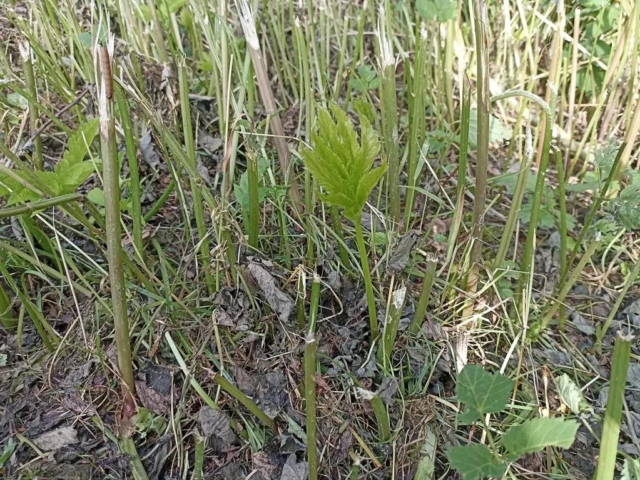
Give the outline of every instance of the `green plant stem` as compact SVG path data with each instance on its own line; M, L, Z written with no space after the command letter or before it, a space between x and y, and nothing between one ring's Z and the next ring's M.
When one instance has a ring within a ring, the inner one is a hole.
M349 265L349 253L345 246L343 230L337 206L330 205L330 214L332 221L333 230L340 241L338 243L341 263L345 266Z
M560 210L560 223L559 227L560 239L560 277L562 278L566 275L567 263L567 217L565 183L563 159L560 151L556 151L556 164L558 179L558 202ZM559 311L559 317L558 322L560 331L564 331L565 327L565 306L562 304Z
M309 480L317 480L318 476L318 466L316 409L316 384L315 379L317 342L310 317L310 325L305 344L304 369L305 369L305 402L306 424L307 441L309 472Z
M571 289L578 277L598 246L600 240L598 232L596 239L592 240L573 272L569 277L562 285L562 287L556 299L551 301L551 305L548 309L540 324L541 330L545 329Z
M138 164L136 142L134 137L131 118L131 114L128 102L122 89L119 85L114 85L114 91L124 135L129 168L130 182L129 191L131 198L131 213L133 224L133 242L140 256L143 254L144 248L142 237L142 233L143 219L141 211L141 188Z
M214 376L213 381L242 404L264 424L271 429L275 428L273 420L266 415L251 399L220 374L216 373Z
M101 153L103 162L103 178L104 186L107 254L115 331L119 370L127 390L123 392L124 396L133 395L135 390L129 333L129 325L127 311L126 292L123 265L123 256L121 238L120 197L119 172L112 99L108 98L106 86L109 82L113 82L109 71L102 71L99 99ZM99 52L101 64L110 63L109 54L106 47L100 47Z
M202 480L202 472L204 461L205 439L196 433L195 444L195 459L193 471L191 478L191 480Z
M14 316L12 311L11 302L5 290L0 283L0 324L3 328L8 329L14 329L17 325L17 320Z
M133 473L134 480L149 480L148 476L145 469L142 461L137 451L133 438L128 437L121 440L121 447L122 451L126 453L130 457Z
M599 195L594 203L593 203L585 222L575 243L576 246L581 245L595 217L596 213L600 210L600 206L607 197L608 191L618 169L625 146L623 142L619 147L617 154L612 166L608 177ZM565 271L565 276L569 268L571 268L576 257L578 248L575 248L568 260ZM558 285L562 285L565 279L562 275L559 279Z
M625 298L627 293L634 283L640 273L640 259L638 259L627 278L623 288L619 293L614 304L611 309L603 325L596 333L597 340L597 344L601 344L620 306Z
M161 209L166 203L170 196L174 192L176 185L176 181L173 177L171 181L158 200L144 216L143 218L146 223L153 218Z
M257 155L255 151L251 149L247 149L248 171L249 208L248 217L249 224L248 233L248 237L249 245L257 250L258 247L259 224L260 210L258 184L259 180L258 175L258 166Z
M545 125L544 139L540 164L537 175L537 179L533 196L532 203L531 215L522 256L521 271L525 273L521 276L516 295L519 300L524 297L523 293L532 266L534 250L534 246L542 201L546 172L549 163L550 145L554 120L554 114L556 106L557 94L551 95L551 102L547 109L545 109L546 103L534 95L527 93L526 95L522 95L537 102L547 114ZM522 94L522 92L517 92L513 91L495 97L496 100Z
M473 210L472 245L470 259L470 268L475 272L477 263L481 260L487 183L490 115L489 111L490 103L488 61L487 32L487 6L482 0L474 0L475 39L477 59L477 100L478 104L477 119L477 141L475 195ZM476 286L476 279L470 277L468 286ZM469 276L475 277L474 273Z
M608 397L600 444L598 464L594 480L609 480L614 478L616 459L618 448L618 442L626 382L627 372L629 364L632 336L624 336L619 331L615 341Z
M382 68L381 89L380 93L384 152L389 166L387 173L387 184L390 206L390 214L397 228L401 228L400 205L400 166L398 152L398 111L396 97L395 60L391 40L388 35L387 19L383 9L381 14L378 27Z
M201 191L201 186L202 182L201 178L191 176L190 180L193 202L193 206L198 234L198 238L200 257L203 266L205 277L205 282L209 294L213 294L216 290L211 270L210 257L210 243L205 220ZM194 138L191 120L190 105L188 95L188 82L186 68L184 64L178 66L179 72L179 78L180 98L182 121L185 147L187 156L192 169L197 171L197 167Z
M74 193L48 199L40 200L17 206L8 208L0 209L0 219L5 218L33 213L37 211L56 206L78 200L82 198L81 194Z
M429 47L426 26L421 23L419 29L413 73L413 78L410 96L408 159L408 181L404 212L405 230L410 228L415 196L415 190L417 181L416 172L424 140L425 128L426 82L426 57ZM463 106L463 116L465 111Z
M21 46L21 51L23 63L23 69L25 76L26 87L29 92L32 99L37 99L37 85L35 79L31 49L30 45L27 43ZM32 157L35 170L43 170L43 163L42 140L39 134L34 138L34 151ZM39 113L38 103L31 100L29 102L29 124L30 134L34 135L37 129L37 125Z
M415 312L414 317L408 329L410 333L417 334L420 330L424 321L432 287L435 279L436 268L437 264L434 259L427 259L426 271L423 278L423 283L421 292Z
M368 306L369 319L372 341L375 341L378 337L379 332L374 292L372 282L369 266L367 253L365 245L361 222L358 218L355 222L356 237L363 273Z
M526 189L526 182L530 166L533 159L530 157L524 159L521 165L512 200L512 204L503 231L499 247L493 265L494 270L502 269L508 249L512 239L515 226L520 214L520 209ZM533 154L532 148L530 153Z
M378 430L379 437L381 442L388 442L390 438L390 421L386 406L384 402L380 396L374 393L370 401L373 410L377 420Z
M187 366L181 353L169 332L165 332L165 338L184 375L196 392L209 407L215 410L219 410L218 406L212 398L207 394L199 383L191 374Z
M466 190L469 141L471 90L469 79L465 72L463 76L462 95L460 138L460 149L458 171L458 179L456 199L456 203L448 239L446 258L444 264L448 265L452 259L455 249L464 211L464 198Z
M383 339L377 353L378 360L387 372L391 372L391 356L395 342L399 325L400 319L404 305L407 290L405 286L402 286L393 292L392 299L388 308L387 316L387 322L384 329Z

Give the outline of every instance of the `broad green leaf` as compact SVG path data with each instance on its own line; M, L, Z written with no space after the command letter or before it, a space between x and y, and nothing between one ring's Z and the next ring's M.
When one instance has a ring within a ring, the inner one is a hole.
M512 129L506 126L497 118L493 116L490 116L489 133L489 142L499 142L510 139L512 136ZM471 108L469 126L469 143L472 148L477 147L477 135L478 131L477 116L477 110Z
M451 467L457 470L462 476L464 480L473 480L482 479L488 477L501 477L505 472L507 467L505 464L498 461L486 445L478 444L472 444L472 445L453 447L446 453Z
M90 146L98 132L99 124L99 119L95 118L80 126L70 137L68 142L67 149L62 159L55 167L55 172L64 175L70 167L79 163L83 160L89 150Z
M344 208L345 217L358 221L369 194L386 170L386 161L379 167L372 169L373 164L378 155L380 147L378 139L368 119L360 117L360 141L353 125L347 114L335 105L331 105L331 112L325 109L319 110L316 129L311 133L312 149L304 149L300 152L306 166L326 193L321 198L327 203Z
M4 174L0 174L0 197L7 196L18 188L20 189L25 188L13 179Z
M31 201L36 201L40 199L40 196L31 190L19 184L19 187L14 190L7 201L8 206Z
M479 365L466 365L458 376L458 398L460 402L465 403L467 407L483 415L489 413L495 413L501 411L506 407L513 389L513 381L508 377L498 374L492 374L487 372Z
M457 0L416 0L416 8L421 17L426 20L434 20L441 23L455 19L457 15Z
M249 209L249 195L248 172L245 171L241 176L239 182L234 185L234 194L243 211L247 212ZM269 167L270 163L268 158L261 156L258 159L258 179L260 180ZM258 193L259 203L262 203L267 197L268 188L260 186L258 189Z
M577 414L584 410L588 410L589 406L582 394L579 388L567 374L563 374L556 382L559 394L563 402L568 406L572 413Z
M18 92L13 92L8 94L6 98L8 103L12 106L17 107L23 109L27 109L29 105L28 100Z
M481 418L481 413L476 410L467 406L464 411L464 412L459 414L457 418L459 425L470 425L477 421Z
M102 189L98 188L93 188L86 196L86 198L93 203L99 206L103 207L105 206L105 202L104 193Z
M427 424L424 431L424 440L420 450L421 457L417 465L413 480L433 480L435 473L435 468L437 445L437 436Z
M523 424L512 427L503 435L501 442L509 454L510 457L517 458L524 454L538 452L549 446L561 447L567 449L573 444L579 425L575 420L567 420L560 418L539 418L525 421Z
M65 194L74 193L79 186L95 171L95 164L91 161L86 161L68 167L62 172L58 172L58 181L61 189L60 194Z

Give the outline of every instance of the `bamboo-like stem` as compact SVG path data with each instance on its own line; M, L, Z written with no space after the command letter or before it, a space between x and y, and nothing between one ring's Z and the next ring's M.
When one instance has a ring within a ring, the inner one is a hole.
M421 22L419 37L416 42L416 55L415 59L412 86L410 94L409 117L408 171L408 180L405 204L404 221L405 231L410 228L412 214L415 196L415 190L417 181L416 173L424 139L425 132L426 78L426 57L429 44L425 25Z
M487 30L487 12L486 3L482 0L474 0L474 7L475 37L477 60L477 100L478 104L477 119L477 141L476 174L473 214L472 241L470 264L473 273L477 270L476 264L481 260L487 183L489 134L490 117L489 112L490 103L488 61ZM470 278L468 282L469 287L475 286L477 278ZM469 277L476 277L470 273Z
M464 209L464 197L466 190L469 142L470 114L471 90L469 79L465 72L463 76L461 117L460 138L460 149L458 171L458 181L457 188L456 203L448 239L446 258L444 264L448 265L453 257L462 220Z
M555 33L551 49L551 58L545 96L545 102L551 105L552 99L556 94L556 89L559 84L562 71L563 35L565 31L565 26L566 20L565 13L564 0L560 0L556 3L557 19ZM547 153L545 150L545 137L540 137L536 159L536 166L540 167L543 154ZM543 116L540 128L546 132L546 123L551 120Z
M113 111L111 65L110 55L113 51L113 37L111 37L109 47L98 47L99 63L100 67L100 86L98 100L100 123L100 135L103 166L103 179L104 185L107 255L109 272L119 371L126 388L123 393L124 397L134 394L135 390L129 333L129 325L128 321L121 237L120 194L118 161Z
M0 209L0 219L15 216L27 214L31 214L37 211L56 206L75 201L82 198L81 194L74 193L48 199L41 200L8 208Z
M315 380L316 368L316 363L317 341L315 334L316 329L320 294L320 277L314 273L312 281L312 286L308 322L308 332L305 345L304 368L305 379L304 383L305 387L305 404L309 475L309 480L317 480L318 476L317 428L316 411L316 384Z
M240 0L240 20L251 55L258 86L265 110L270 119L271 128L283 176L289 183L289 191L294 207L302 214L304 209L294 172L290 170L290 154L285 137L283 127L271 87L266 65L261 50L254 22L253 15L246 0Z
M20 51L23 63L23 69L25 76L25 81L27 89L30 95L29 106L29 123L30 135L34 135L37 130L37 125L39 113L37 98L37 85L35 80L31 49L30 44L26 43L20 45ZM43 170L43 163L42 140L40 135L37 135L34 140L34 151L32 155L33 164L36 170Z
M556 164L558 179L558 201L560 212L560 224L559 228L560 238L560 277L564 277L566 275L567 263L567 213L565 191L565 181L564 168L562 156L560 151L556 151ZM564 331L565 327L565 307L563 303L560 307L558 324L560 331Z
M383 147L389 167L387 173L387 188L389 199L390 215L397 229L401 228L400 207L400 167L398 155L398 112L396 97L395 60L386 17L384 7L380 7L378 30L377 32L379 43L382 73L380 94L381 102L382 127L383 137Z
M391 356L395 342L399 326L400 319L405 302L407 290L405 286L402 286L392 293L392 298L388 308L382 342L379 347L377 357L382 366L387 372L391 372Z

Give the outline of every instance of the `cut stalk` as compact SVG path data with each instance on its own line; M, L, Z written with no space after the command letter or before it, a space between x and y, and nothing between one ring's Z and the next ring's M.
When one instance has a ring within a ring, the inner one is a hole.
M378 30L378 36L380 52L382 73L380 96L381 104L383 143L384 152L388 160L387 184L390 206L390 215L397 229L401 227L400 208L400 167L398 155L398 120L396 96L395 61L391 40L388 36L389 30L385 13L384 7L380 7Z
M127 313L126 291L123 266L121 235L119 171L113 111L111 64L110 55L113 51L113 37L109 38L109 47L98 47L99 60L101 75L100 89L98 99L99 105L101 149L103 165L103 179L104 185L107 255L109 272L119 371L124 383L123 395L125 399L134 394L135 390L129 333L129 325Z
M425 24L421 24L419 38L416 42L417 46L413 77L410 96L408 162L408 181L405 204L404 223L405 230L410 229L417 180L416 173L424 139L425 127L426 88L425 81L426 75L425 58L427 54L429 43L427 39L427 32ZM463 116L465 111L463 106Z
M32 100L29 100L29 123L30 135L35 135L37 127L39 112L37 100L37 87L35 79L32 57L32 51L30 45L26 42L20 45L20 50L22 58L25 77L26 86ZM36 170L43 170L42 140L40 135L36 135L34 140L34 151L32 155L33 164Z
M391 356L395 342L399 325L400 319L404 305L407 290L405 286L402 286L393 292L391 301L388 308L387 316L387 321L384 330L383 339L379 347L377 357L382 366L387 372L391 372Z
M283 126L277 110L277 107L271 87L270 79L264 59L262 55L252 13L246 0L240 0L241 13L240 20L251 55L258 86L265 110L270 119L271 128L284 180L289 182L289 191L294 206L300 214L305 210L302 202L294 172L290 170L290 154L284 134Z
M470 268L465 288L470 292L476 292L479 268L478 262L482 260L482 243L484 224L484 215L486 198L488 163L489 131L490 118L489 111L490 103L488 61L487 31L488 25L487 8L484 0L474 0L474 17L477 70L477 101L478 105L477 118L477 143L476 166L476 176L474 196L472 237L472 244L469 262Z
M624 398L631 348L632 335L623 335L619 331L615 341L608 397L600 444L598 464L594 480L609 480L614 478L615 467L618 448L618 443Z

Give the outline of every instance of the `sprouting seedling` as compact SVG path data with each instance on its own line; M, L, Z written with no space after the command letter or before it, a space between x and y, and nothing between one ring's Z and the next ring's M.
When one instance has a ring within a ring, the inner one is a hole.
M310 135L312 147L303 149L301 154L306 166L325 192L320 196L324 202L344 209L344 215L355 223L356 236L366 288L372 338L376 338L378 334L375 301L361 223L361 215L367 200L372 190L385 173L388 164L384 160L380 166L372 168L380 150L380 145L376 134L368 120L364 117L360 117L360 140L348 115L336 105L330 105L330 111L325 109L319 110L316 129Z

